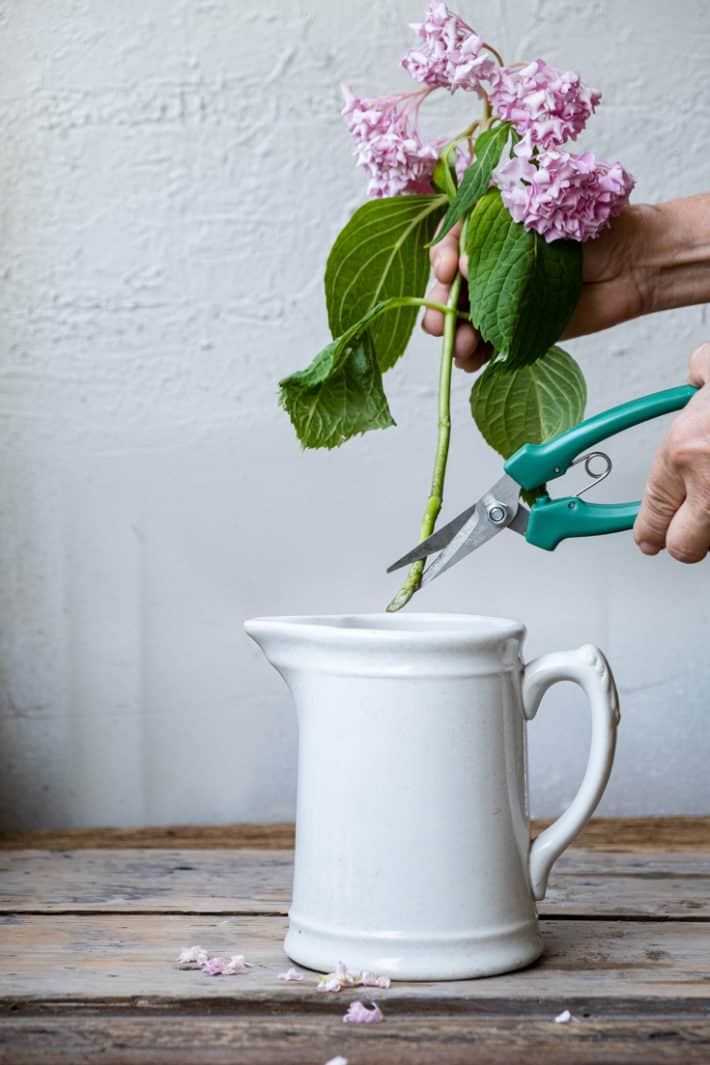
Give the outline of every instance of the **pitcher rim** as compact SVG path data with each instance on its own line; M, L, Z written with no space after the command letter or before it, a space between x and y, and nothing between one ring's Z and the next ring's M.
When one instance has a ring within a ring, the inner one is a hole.
M312 637L333 638L346 643L359 643L377 638L378 642L398 643L412 641L427 644L439 642L463 642L468 646L517 637L522 640L526 632L526 626L518 620L487 615L457 613L413 612L405 614L376 613L320 614L307 614L253 617L244 621L244 628L251 636L260 628L275 629L280 626Z

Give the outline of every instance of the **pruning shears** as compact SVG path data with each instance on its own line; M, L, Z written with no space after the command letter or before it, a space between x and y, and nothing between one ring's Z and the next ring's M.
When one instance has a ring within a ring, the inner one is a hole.
M552 552L563 539L612 533L631 529L640 509L640 502L605 504L586 503L579 496L608 476L612 468L611 458L602 451L593 450L598 443L633 426L683 408L698 389L688 385L665 390L630 401L591 417L543 444L524 444L504 464L504 474L481 498L390 566L387 573L436 554L423 573L421 584L429 582L506 528L524 536L528 543ZM550 498L546 489L547 482L563 476L570 467L582 462L591 481L575 496ZM520 502L521 491L537 494L530 509ZM595 462L603 465L594 472Z

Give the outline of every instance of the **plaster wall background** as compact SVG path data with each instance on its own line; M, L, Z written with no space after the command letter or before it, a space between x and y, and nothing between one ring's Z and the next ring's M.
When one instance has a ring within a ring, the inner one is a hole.
M274 395L279 377L306 364L327 339L321 272L332 240L366 192L339 115L341 80L370 96L409 85L398 64L425 5L406 0L233 3L226 0L8 0L0 11L4 58L0 71L1 403L0 434L0 828L288 819L294 813L296 730L286 689L241 632L241 619L256 614L363 611L383 608L395 587L383 568L414 540L428 485L433 451L438 344L420 334L385 383L398 427L351 442L338 453L302 453ZM710 810L710 570L640 557L629 534L566 545L550 556L506 535L420 595L415 608L518 616L527 622L529 655L593 640L606 650L617 672L623 713L616 768L600 813L613 814L692 813ZM710 17L702 0L493 1L459 8L510 60L537 56L579 71L605 95L585 142L606 158L620 158L638 178L635 200L654 202L708 188ZM688 354L710 334L706 308L695 308L644 319L568 345L588 374L590 412L684 380ZM533 809L551 816L572 796L583 771L589 732L582 696L565 684L549 695L529 732ZM455 375L454 435L445 513L456 513L496 477L499 462L478 437L466 406L471 377ZM597 498L636 498L662 427L656 422L610 445L616 471Z

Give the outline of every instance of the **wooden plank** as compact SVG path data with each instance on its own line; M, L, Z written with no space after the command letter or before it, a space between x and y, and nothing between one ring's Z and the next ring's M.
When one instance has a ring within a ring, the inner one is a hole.
M338 1054L346 1056L351 1065L430 1065L441 1062L451 1065L639 1065L706 1065L710 1058L710 1021L698 1019L668 1020L612 1020L591 1018L579 1024L557 1025L551 1020L494 1020L431 1014L400 1020L389 1011L383 1024L375 1026L342 1025L338 1008L332 1016L304 1017L285 1011L274 1014L211 1016L180 1013L161 1016L118 1016L113 1014L29 1017L12 1017L0 1024L0 1063L11 1065L75 1065L79 1062L100 1060L104 1065L183 1065L197 1062L218 1065L290 1065L309 1062L320 1065Z
M292 876L292 852L288 850L144 850L17 851L0 853L0 912L113 913L275 914L284 915L288 911ZM561 857L553 871L548 896L540 905L540 913L548 917L643 917L683 919L710 919L710 852L657 852L644 855L590 851L574 848Z
M287 913L292 882L293 854L291 850L261 850L234 849L190 851L100 850L3 852L0 856L0 912L107 912L132 914L142 912L239 914L266 913L281 915Z
M291 849L294 844L294 824L288 823L259 824L243 823L225 825L148 827L144 828L108 828L70 829L62 831L14 832L0 833L0 849L39 849L60 850L86 848L93 849L115 848L198 849L235 848L268 849Z
M0 834L0 849L13 849L144 848L183 849L252 848L267 849L292 847L294 838L293 824L287 823L264 824L241 823L221 826L178 826L139 828L99 828L41 832L12 832ZM710 850L710 817L677 817L594 819L578 838L578 843L588 849L616 852ZM537 834L550 821L534 821L533 835Z
M593 819L578 837L577 843L585 848L611 852L629 852L638 853L658 850L667 851L681 851L696 850L710 852L710 816L698 817L676 816L663 817L607 819L601 818Z
M341 1011L344 1001L363 996L357 989L334 996L315 991L315 976L302 984L280 982L276 976L287 964L281 947L286 923L281 917L190 917L179 915L137 915L129 917L88 913L84 916L8 916L0 919L0 1004L12 1009L47 1004L66 1008L134 1005L212 1007L227 1002L233 1009L238 1002L274 1009L288 1003L293 1010ZM653 1017L660 1009L678 1016L710 1011L710 924L682 922L543 921L546 953L541 962L522 972L474 981L395 984L387 991L377 991L377 1000L401 1014L434 1008L447 1010L484 1008L515 1016L568 1009L608 1016L642 1015ZM246 976L214 978L197 971L178 971L173 963L180 947L198 942L213 953L243 953L255 966Z

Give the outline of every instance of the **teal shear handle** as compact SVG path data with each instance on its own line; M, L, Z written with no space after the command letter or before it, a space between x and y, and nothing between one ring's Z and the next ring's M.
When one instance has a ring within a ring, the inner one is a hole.
M546 482L562 476L579 456L602 441L635 425L683 408L697 391L695 387L686 385L655 393L618 406L584 421L547 442L537 445L525 444L505 462L504 471L527 491L540 487L543 493ZM617 504L589 504L576 497L551 499L544 493L532 506L526 536L527 542L551 551L565 538L605 534L631 529L639 512L640 502Z

